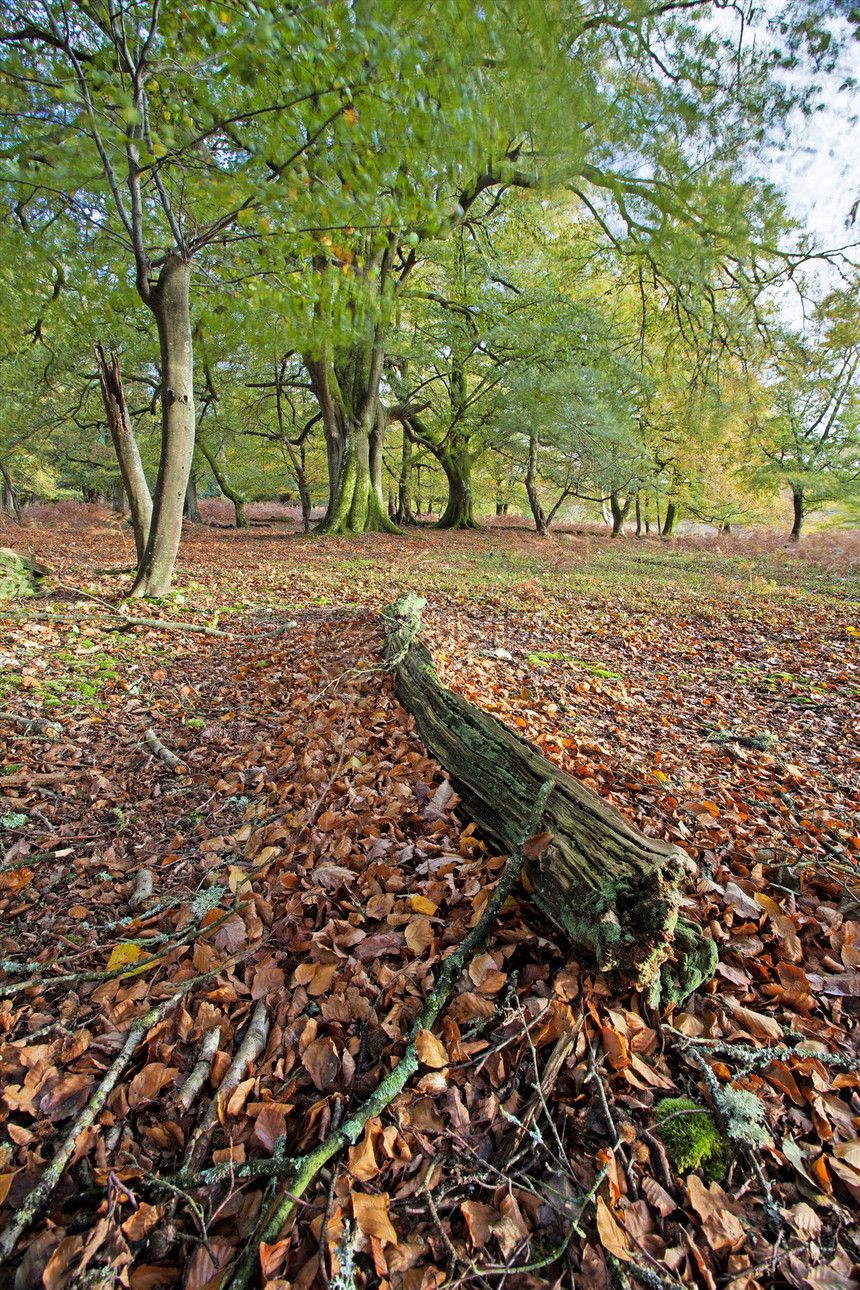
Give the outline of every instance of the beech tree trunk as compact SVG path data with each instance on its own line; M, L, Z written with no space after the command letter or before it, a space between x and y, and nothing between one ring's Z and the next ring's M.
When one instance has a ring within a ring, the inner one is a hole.
M384 422L378 394L383 354L370 346L357 345L337 367L330 361L325 345L319 358L306 357L305 362L321 411L327 451L329 480L329 503L326 515L317 530L324 533L400 532L389 518L381 490L381 475Z
M679 884L694 871L689 857L678 846L645 836L617 810L543 756L536 747L497 720L440 684L428 649L417 639L424 600L410 593L383 612L388 631L384 657L396 676L398 697L415 718L422 741L448 771L468 817L476 822L508 853L517 845L543 781L552 778L554 785L542 820L553 839L538 861L527 866L526 879L537 907L579 947L591 951L600 969L621 968L658 996L663 965L662 985L687 993L714 973L717 947L685 926L679 969L670 969L667 960L680 949L674 942L680 904Z
M677 516L677 508L675 502L671 501L667 503L664 521L661 532L663 536L672 536L674 532Z
M187 517L190 522L198 525L203 523L199 510L196 483L196 479L190 474L186 488L186 513Z
M536 430L533 426L530 430L529 446L525 484L528 498L535 524L536 531L543 536L548 535L549 529L547 518L539 498L536 483L538 445Z
M448 496L445 508L435 526L441 529L480 529L480 525L474 517L471 473L472 459L465 438L454 435L449 448L436 450L435 454L444 471L448 486Z
M123 487L128 497L138 563L140 567L149 538L153 505L141 460L125 397L118 357L114 352L109 366L102 343L98 341L94 345L98 373L109 431L119 465Z
M245 499L232 485L226 472L218 461L216 454L214 454L201 436L198 445L210 467L221 492L234 505L235 526L239 529L248 528L248 523L245 513Z
M615 538L624 535L623 525L629 511L632 500L629 496L622 501L617 491L613 490L610 494L610 508L612 520L612 531L611 536Z
M796 542L800 540L801 536L804 517L804 490L801 486L792 485L793 519L793 523L790 535L791 540Z
M124 483L121 476L113 479L111 487L111 508L113 513L119 515L125 515L125 502L126 496Z
M398 480L398 491L396 507L393 518L396 524L400 525L416 523L412 508L412 445L405 427L402 430L401 462Z
M193 382L193 353L189 303L190 263L174 252L169 254L150 293L149 305L155 318L160 343L162 424L159 469L152 501L152 514L147 542L130 595L134 597L161 597L168 591L181 537L186 488L192 463L195 435L195 412Z
M2 476L2 485L0 491L3 510L13 518L20 526L24 525L23 516L12 481L10 472L4 462L0 461L0 476Z

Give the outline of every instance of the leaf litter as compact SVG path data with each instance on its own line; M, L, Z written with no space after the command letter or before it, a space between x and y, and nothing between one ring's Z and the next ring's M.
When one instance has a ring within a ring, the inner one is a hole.
M86 615L88 597L116 598L117 586L92 570L122 560L122 534L91 531L85 554L53 529L27 535L82 596L57 589L36 607L80 622L0 615L1 650L12 663L4 683L2 741L0 1224L7 1228L121 1056L133 1026L162 1004L165 1014L142 1037L13 1255L17 1285L210 1286L228 1283L271 1198L265 1164L304 1155L367 1099L403 1054L405 1039L447 956L476 924L505 862L461 819L444 771L426 755L382 668L378 609L404 587L433 581L425 633L444 681L516 728L651 833L682 844L700 865L682 912L718 941L718 976L681 1006L653 1009L630 985L578 958L517 889L435 1028L418 1032L416 1075L310 1189L281 1238L260 1248L261 1283L274 1287L350 1284L421 1290L448 1284L556 1285L826 1286L858 1284L860 1172L857 659L847 590L756 596L691 552L686 580L653 543L646 576L629 565L606 578L613 548L589 538L580 558L514 534L285 542L271 535L188 534L176 596L152 616L218 624L226 639L140 628L108 637ZM676 1173L658 1134L655 1106L668 1096L685 1097L718 1121L735 1148L725 1177ZM147 730L180 761L173 770L153 752Z

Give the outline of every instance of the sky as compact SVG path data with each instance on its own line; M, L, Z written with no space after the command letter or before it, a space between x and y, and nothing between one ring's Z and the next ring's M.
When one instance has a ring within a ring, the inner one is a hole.
M839 65L832 74L818 77L821 110L806 118L798 109L788 121L790 143L780 152L774 153L768 177L784 190L792 214L806 223L820 245L829 249L860 241L860 218L850 226L851 208L860 196L860 41L847 21L834 19L831 24L841 49ZM852 78L857 85L846 85Z

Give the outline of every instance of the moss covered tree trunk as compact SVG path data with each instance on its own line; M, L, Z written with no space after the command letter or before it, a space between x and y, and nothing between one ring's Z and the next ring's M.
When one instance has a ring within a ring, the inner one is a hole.
M550 778L554 785L542 823L553 839L539 860L526 869L526 879L537 907L579 947L591 951L601 969L619 968L631 974L641 986L659 987L660 969L673 953L680 898L679 884L693 872L692 861L678 846L645 836L617 810L543 756L535 746L440 683L427 648L417 639L424 600L409 594L384 612L387 625L386 659L396 676L398 697L415 718L422 741L447 770L462 801L463 811L509 852L517 843L542 784ZM691 988L713 972L716 946L693 936L693 949L683 946L684 963L674 975ZM688 970L697 955L701 970L697 977Z

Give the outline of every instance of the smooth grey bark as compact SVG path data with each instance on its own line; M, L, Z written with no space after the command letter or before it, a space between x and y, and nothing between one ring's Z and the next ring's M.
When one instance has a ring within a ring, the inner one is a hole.
M111 508L113 513L119 515L125 515L125 503L126 497L125 488L121 476L113 479L111 486Z
M23 516L12 481L10 473L5 463L0 460L0 474L2 478L2 500L3 508L19 525L23 526L24 522Z
M665 516L661 532L662 536L671 536L673 535L677 517L677 508L675 502L671 501L667 503Z
M195 476L190 474L186 488L186 516L190 522L198 525L203 523L199 510Z
M161 363L161 451L148 539L130 595L134 597L161 597L168 591L181 537L186 489L192 463L195 435L195 409L193 383L193 351L189 301L191 264L177 252L169 252L156 281L144 297L155 318L159 339Z
M536 480L538 447L536 428L532 425L529 436L529 446L525 482L526 490L535 525L536 531L543 536L548 535L549 529L547 518L538 495Z
M118 357L114 351L109 364L101 341L94 344L99 379L108 427L120 470L123 489L128 497L138 563L140 567L149 538L153 505L141 460L125 397Z

